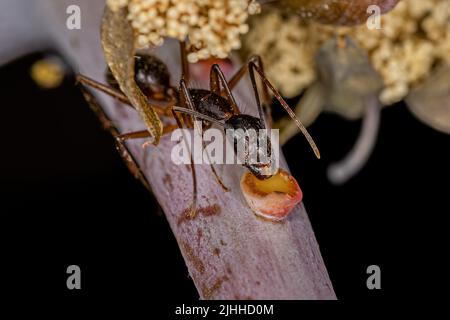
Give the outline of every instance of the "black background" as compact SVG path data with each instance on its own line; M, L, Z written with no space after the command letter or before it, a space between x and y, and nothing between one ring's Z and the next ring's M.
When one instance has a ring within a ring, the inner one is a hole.
M1 107L1 123L0 198L3 269L2 289L19 295L28 294L56 298L94 300L107 297L146 297L164 301L196 301L198 297L168 224L154 199L142 185L130 175L115 149L112 138L104 131L74 85L73 76L68 76L63 86L53 90L40 90L29 77L29 66L42 55L37 54L19 60L0 69ZM304 201L338 299L346 301L363 300L369 301L433 296L431 287L443 286L448 264L446 260L448 236L446 218L449 213L449 193L450 137L421 124L402 103L383 110L379 139L370 161L359 175L344 186L336 187L328 183L325 174L328 163L341 159L352 146L359 132L360 121L349 122L330 114L323 115L309 128L322 151L322 161L315 160L303 137L297 136L284 147L284 152L293 173L304 191ZM72 264L80 265L82 272L82 291L66 289L66 267ZM380 265L382 274L382 289L369 291L366 286L366 268L372 264Z

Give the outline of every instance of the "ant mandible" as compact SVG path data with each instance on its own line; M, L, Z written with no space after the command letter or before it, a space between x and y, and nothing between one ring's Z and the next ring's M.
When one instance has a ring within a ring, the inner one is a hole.
M241 129L245 132L251 129L258 130L267 128L265 119L265 115L259 95L255 75L256 71L263 83L263 102L266 107L271 100L268 88L293 120L304 135L318 158L320 158L320 153L315 143L304 126L297 118L294 113L265 75L261 58L257 55L253 56L227 81L219 66L215 64L211 67L210 76L209 90L189 88L189 66L186 53L186 46L184 42L180 42L180 49L182 72L178 90L170 85L170 76L167 65L155 56L146 54L135 55L135 80L138 86L147 97L149 105L161 116L171 117L175 118L177 125L164 125L163 134L167 134L178 128L183 128L186 122L178 113L193 116L194 128L197 124L196 118L202 119L202 124L208 126L214 123L223 128ZM260 118L241 113L231 91L248 71L249 73ZM106 77L109 86L101 83L82 75L77 75L78 82L95 88L132 107L127 97L120 90L112 74L108 71ZM266 179L272 176L270 165L255 164L245 161L243 165L258 179ZM143 130L115 136L120 150L125 150L124 145L125 140L152 137L148 130ZM197 187L195 171L192 160L191 165L193 180L193 198L191 208L191 217L195 216L195 211L197 199ZM228 190L219 177L211 163L211 168L218 182L224 190ZM270 140L268 136L266 141L270 146Z

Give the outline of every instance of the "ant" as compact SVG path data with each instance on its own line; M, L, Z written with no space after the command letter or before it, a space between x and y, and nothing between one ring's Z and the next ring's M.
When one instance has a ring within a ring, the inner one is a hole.
M163 134L167 134L178 128L183 128L188 120L181 115L189 115L193 118L194 129L198 130L196 118L201 119L203 126L219 125L222 129L240 129L246 132L251 129L258 130L267 128L264 111L262 105L267 106L271 100L268 89L270 89L275 97L293 120L304 135L318 158L320 158L320 153L312 138L279 93L265 76L262 60L259 56L253 56L227 81L218 64L212 66L210 72L209 90L189 88L189 66L186 53L186 46L184 42L180 42L180 49L182 72L178 90L170 85L170 76L167 65L155 56L146 54L139 54L135 56L135 80L138 86L146 96L149 104L160 116L171 117L175 118L177 125L164 125ZM241 113L231 91L248 71L249 73L260 118ZM107 71L106 77L109 86L98 82L82 75L77 75L77 82L95 88L132 107L127 97L120 90L111 72ZM272 177L271 164L249 163L246 153L244 165L257 179L266 179ZM115 135L119 150L126 150L124 144L125 140L152 137L148 130L144 130L125 134ZM191 207L191 216L194 218L197 198L197 185L193 160L191 166L193 178L193 199ZM263 85L263 104L261 104L255 74L259 75ZM217 180L223 189L228 191L216 172L211 163L211 168ZM267 145L270 146L270 140L268 136Z

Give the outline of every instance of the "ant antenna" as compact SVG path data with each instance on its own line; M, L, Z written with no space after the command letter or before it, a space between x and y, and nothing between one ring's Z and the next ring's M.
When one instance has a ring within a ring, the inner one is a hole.
M312 137L310 135L308 131L282 97L280 93L276 90L270 82L265 76L259 67L255 63L251 62L249 64L251 68L249 69L255 69L260 76L265 85L270 88L276 98L292 119L303 134L307 140L314 152L317 158L320 159L320 152ZM254 82L254 77L251 81Z
M317 158L320 159L321 157L320 152L318 148L313 139L303 124L297 117L284 100L279 100L280 103L287 112L292 119L305 137L308 142L313 150Z
M189 114L193 116L201 119L207 121L214 123L222 127L226 126L221 122L209 116L190 109L176 106L175 107L174 105L173 110L182 113Z

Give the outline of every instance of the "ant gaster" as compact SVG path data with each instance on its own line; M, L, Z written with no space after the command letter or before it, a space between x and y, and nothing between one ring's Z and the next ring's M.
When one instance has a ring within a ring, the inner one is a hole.
M262 62L260 56L252 56L247 63L243 66L227 82L218 64L214 64L210 71L210 90L188 88L189 78L189 66L186 55L185 43L180 42L182 74L178 90L170 85L170 76L167 66L159 59L152 55L142 54L135 56L135 80L138 86L147 97L150 106L154 108L160 116L174 117L178 125L164 125L163 134L169 133L177 128L183 128L187 124L197 126L197 118L202 120L203 126L218 125L225 129L241 129L245 132L250 129L258 130L267 128L265 118L265 114L259 96L255 73L259 75L263 85L263 105L268 108L271 100L268 90L269 89L294 121L305 136L318 158L320 158L319 150L306 129L278 92L265 76ZM248 70L260 118L241 113L231 91ZM77 75L77 81L90 86L106 93L132 107L128 99L120 90L113 76L107 71L107 81L110 86L102 84L82 75ZM273 175L271 171L271 164L255 164L245 161L243 165L254 175L259 179L266 179ZM116 140L123 151L125 140L151 137L147 130L117 135ZM197 198L197 191L195 171L193 161L191 161L193 180L193 199L191 207L191 215L195 215L195 210ZM228 190L221 181L212 165L211 169L222 188ZM194 121L182 116L182 114L192 116ZM268 148L271 142L267 136Z

